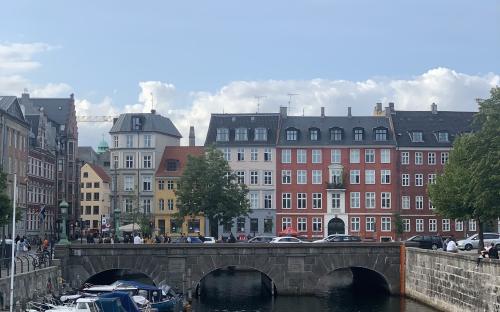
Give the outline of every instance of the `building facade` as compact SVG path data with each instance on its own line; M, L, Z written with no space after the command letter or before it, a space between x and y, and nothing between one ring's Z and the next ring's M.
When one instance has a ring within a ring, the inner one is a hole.
M111 193L110 187L111 179L109 175L105 172L103 168L97 165L86 163L81 168L81 183L80 187L81 191L80 200L81 204L80 219L83 223L82 235L89 233L109 233L111 229L110 224L106 221L110 219L111 213L110 207Z
M178 211L175 190L177 187L179 179L182 175L188 156L201 156L204 152L204 147L188 146L178 146L174 147L166 147L160 162L155 178L156 187L155 192L155 201L154 222L157 233L173 237L182 235L193 236L205 233L205 219L203 216L185 217L184 222L179 222L174 216Z
M276 185L277 181L276 166L276 141L279 125L279 114L272 114L259 113L255 114L212 114L206 140L205 146L213 145L222 151L223 155L238 178L238 182L246 184L249 190L249 197L251 212L248 217L241 217L234 220L232 227L219 226L218 232L227 237L232 232L234 236L242 237L275 233L276 225Z

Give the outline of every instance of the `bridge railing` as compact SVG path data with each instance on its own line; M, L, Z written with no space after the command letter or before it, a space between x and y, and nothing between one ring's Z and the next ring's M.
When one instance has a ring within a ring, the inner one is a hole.
M12 258L0 258L0 278L7 277L14 273L14 275L34 271L51 266L53 259L53 251L51 250L49 251L40 252L34 253L26 253L15 257L14 266L12 268Z

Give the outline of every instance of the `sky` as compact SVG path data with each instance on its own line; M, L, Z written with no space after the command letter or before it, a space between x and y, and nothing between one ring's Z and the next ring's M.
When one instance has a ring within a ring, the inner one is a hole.
M107 1L18 0L3 2L0 24L0 95L20 95L25 88L35 97L65 97L75 93L77 115L105 115L116 116L124 112L149 112L152 107L172 120L183 136L187 139L189 126L195 125L197 144L203 144L211 113L278 112L280 106L289 106L290 94L299 94L291 98L290 113L297 115L318 115L323 105L328 115L344 115L351 106L354 115L370 115L376 102L394 102L397 109L427 110L434 101L441 110L477 110L476 98L487 98L491 88L500 84L500 1L425 0L421 1L353 1L315 0L193 1L111 0ZM109 139L110 123L79 123L80 145L97 145L96 137Z

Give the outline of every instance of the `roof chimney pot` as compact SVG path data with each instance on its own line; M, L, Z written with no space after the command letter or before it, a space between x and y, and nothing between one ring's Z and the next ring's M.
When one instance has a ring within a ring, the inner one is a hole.
M325 107L321 107L321 117L325 117Z
M283 106L281 106L280 109L280 114L282 118L286 118L287 116L287 107Z
M351 107L348 107L348 117L352 117L352 111Z
M436 114L438 113L437 108L437 104L433 103L431 105L431 110L432 114Z
M189 146L195 146L195 135L194 126L190 126L189 135Z
M151 109L151 114L156 114L156 110L155 109Z

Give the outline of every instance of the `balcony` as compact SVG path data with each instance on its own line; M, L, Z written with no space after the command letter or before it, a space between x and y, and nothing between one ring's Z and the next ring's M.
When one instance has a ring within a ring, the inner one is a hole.
M343 183L337 182L332 183L328 182L326 182L326 190L345 190L345 187Z

